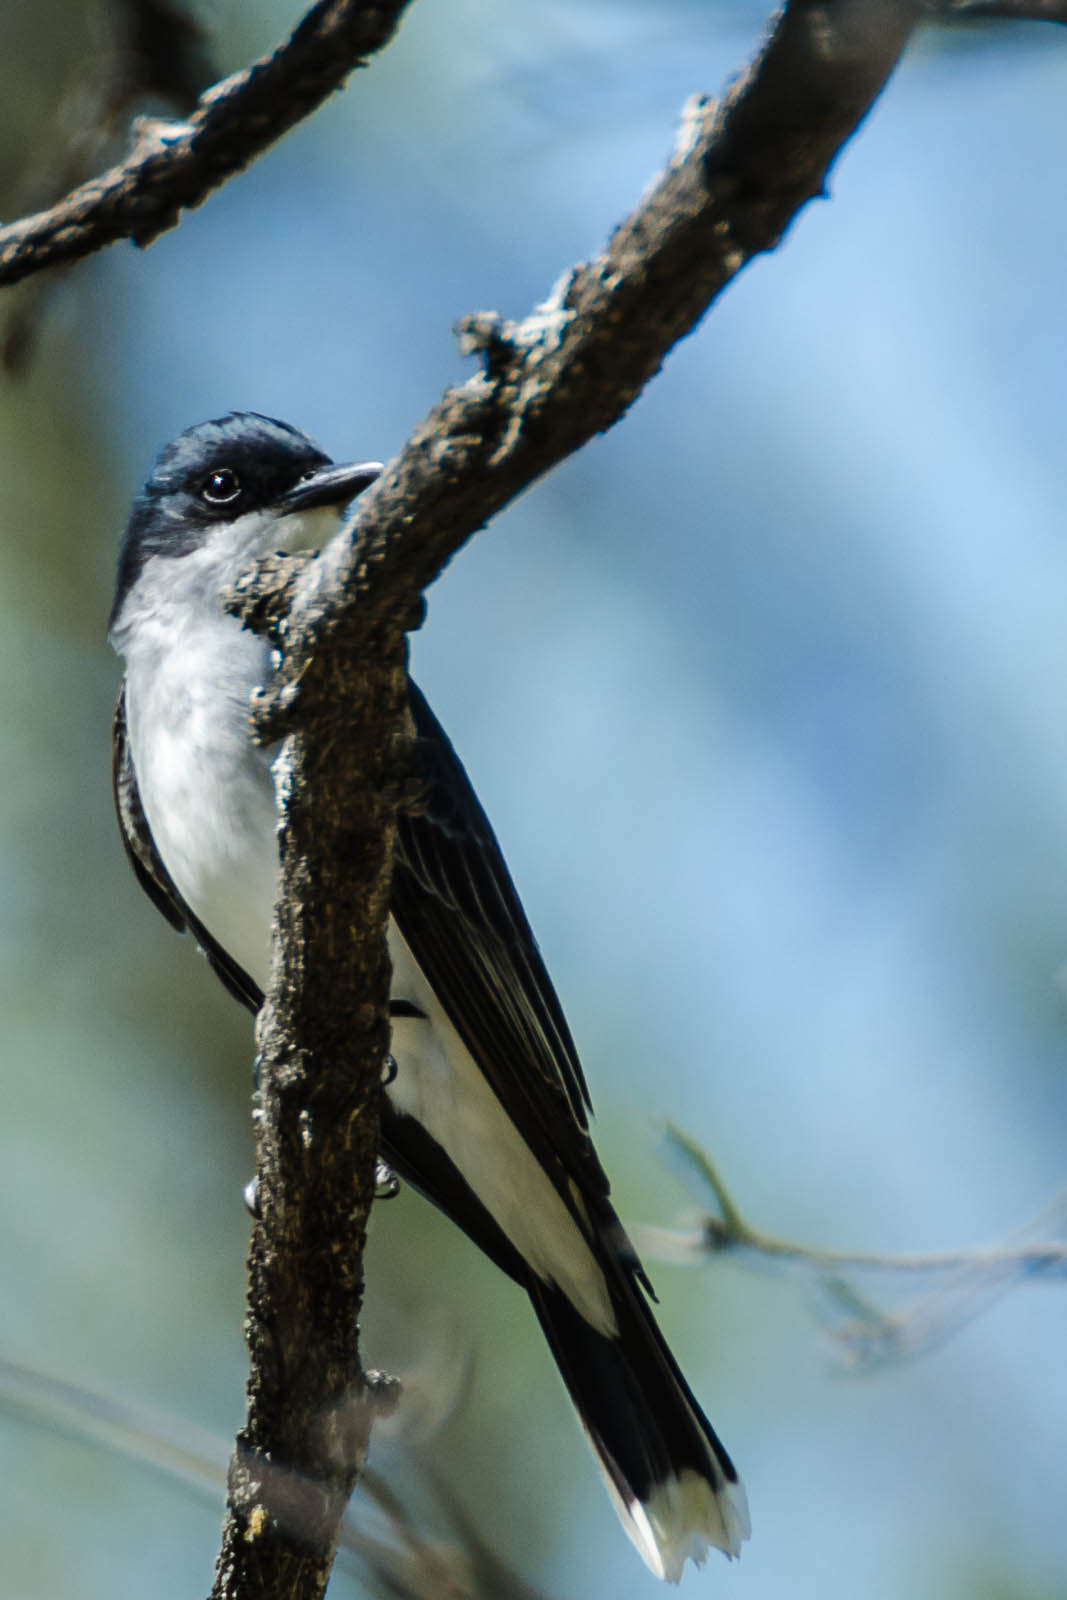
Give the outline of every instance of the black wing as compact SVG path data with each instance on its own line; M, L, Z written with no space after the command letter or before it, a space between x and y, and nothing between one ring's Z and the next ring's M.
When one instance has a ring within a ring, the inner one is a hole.
M588 1093L576 1049L491 827L448 739L415 683L409 684L423 797L419 809L398 818L392 907L396 922L458 1033L527 1142L571 1207L576 1203L571 1178L587 1202L606 1197L609 1188L587 1132ZM123 684L113 718L113 783L116 809L126 853L140 885L174 928L190 930L226 988L253 1012L262 1004L262 990L214 939L185 902L158 854L142 807L128 742ZM406 1151L406 1134L394 1154L402 1171L448 1212L447 1184L431 1182L424 1152ZM482 1230L464 1223L479 1239Z
M417 742L417 768L424 790L419 808L398 818L392 902L394 917L418 964L463 1041L517 1127L572 1209L577 1199L571 1179L578 1184L584 1201L606 1197L609 1188L587 1133L588 1092L574 1043L491 827L453 747L415 683L409 685Z
M157 851L143 810L129 747L125 707L125 684L123 680L112 723L112 770L114 799L122 838L126 853L139 884L170 923L180 931L189 929L226 988L253 1012L259 1010L263 997L262 992L249 975L230 958L185 903Z

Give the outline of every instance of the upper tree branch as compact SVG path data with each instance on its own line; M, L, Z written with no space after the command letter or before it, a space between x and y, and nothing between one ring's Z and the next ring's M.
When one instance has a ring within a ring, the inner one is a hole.
M42 268L80 258L125 237L143 246L177 223L182 210L200 204L206 196L311 112L360 65L390 39L409 0L321 0L304 17L289 39L271 54L206 91L188 122L166 126L162 139L157 124L150 124L127 160L79 187L50 209L0 228L0 284L12 284Z
M309 569L289 622L291 660L304 663L344 615L350 626L398 631L407 625L412 601L470 534L541 474L621 418L675 343L691 330L723 288L754 255L774 247L805 202L825 193L828 170L885 83L920 14L918 0L794 0L780 16L761 55L719 105L697 98L688 106L675 158L598 256L569 270L542 305L518 325L489 314L469 318L462 329L468 348L481 354L484 371L445 394L358 506L353 536L336 544ZM274 575L275 599L260 581L249 616L285 613L294 569L281 566Z

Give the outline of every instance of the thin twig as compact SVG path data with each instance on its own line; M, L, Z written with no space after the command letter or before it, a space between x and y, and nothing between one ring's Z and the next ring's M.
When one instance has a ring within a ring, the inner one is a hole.
M1011 1288L1022 1283L1067 1277L1067 1189L1011 1237L982 1248L944 1252L891 1253L831 1250L783 1239L753 1227L745 1218L713 1161L696 1141L674 1125L668 1125L669 1141L710 1190L717 1208L686 1229L643 1226L633 1230L641 1248L648 1254L691 1264L727 1253L796 1272L814 1284L832 1318L837 1350L854 1373L927 1352L943 1342ZM933 1287L896 1312L886 1311L857 1290L849 1274L894 1275L901 1278L933 1280Z
M1024 1276L1067 1271L1067 1244L1060 1240L942 1252L889 1253L824 1249L783 1239L758 1229L745 1220L712 1159L697 1142L674 1124L668 1124L668 1139L712 1190L721 1214L706 1216L699 1224L703 1250L710 1254L749 1250L769 1259L800 1263L827 1272L873 1269L904 1274L927 1274L971 1269L1010 1267Z
M409 0L321 0L305 16L286 42L269 55L207 90L189 121L178 123L143 122L133 152L125 161L76 189L53 207L0 228L0 285L14 283L42 268L81 258L125 237L144 247L179 221L182 210L199 205L210 193L311 112L390 39Z

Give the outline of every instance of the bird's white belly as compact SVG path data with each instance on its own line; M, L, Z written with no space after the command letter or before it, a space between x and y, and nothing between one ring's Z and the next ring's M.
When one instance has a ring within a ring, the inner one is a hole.
M235 783L230 795L232 810L224 820L203 800L190 795L188 806L180 816L172 816L161 851L178 888L205 928L265 992L269 984L272 920L278 885L277 820L270 770L265 768L263 784Z
M252 689L267 680L270 658L258 642L221 619L205 635L202 648L155 657L151 671L127 673L127 719L142 805L157 848L179 892L208 932L265 992L269 984L272 922L279 875L276 804L271 766L273 753L254 747L247 710ZM446 1153L518 1251L540 1277L558 1284L593 1326L610 1333L617 1327L606 1283L583 1232L462 1041L392 919L388 940L393 966L392 996L414 1003L424 1017L394 1019L391 1046L398 1072L386 1091L396 1111L415 1118ZM171 665L182 661L180 677Z
M254 746L248 712L251 693L269 674L269 654L260 642L220 617L201 648L174 653L182 664L181 676L170 669L167 656L157 659L151 672L127 675L127 719L141 802L155 845L181 896L217 942L265 990L269 979L271 926L278 879L277 820L271 765L274 753ZM226 649L224 664L214 646L220 625Z

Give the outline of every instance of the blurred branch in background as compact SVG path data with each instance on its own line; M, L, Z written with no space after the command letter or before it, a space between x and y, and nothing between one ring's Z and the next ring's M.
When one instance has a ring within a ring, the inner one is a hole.
M547 1600L542 1591L531 1588L495 1554L441 1475L422 1460L421 1440L412 1439L408 1429L401 1443L405 1465L427 1489L448 1537L428 1536L382 1474L368 1469L361 1477L357 1500L342 1520L336 1565L360 1581L369 1594L394 1600ZM227 1441L204 1428L107 1397L21 1364L0 1359L0 1408L34 1426L69 1435L149 1467L213 1505L220 1504L226 1485ZM299 1501L299 1485L290 1486L286 1498ZM436 1423L445 1420L438 1405Z
M168 0L108 0L93 13L100 36L99 47L85 58L75 82L62 95L55 111L55 140L38 154L19 185L13 200L18 211L38 211L94 173L112 143L125 135L128 121L137 107L151 102L182 113L191 110L201 92L218 76L208 56L203 32L196 22ZM23 374L32 357L47 300L63 280L59 270L26 282L5 315L0 336L0 366L13 377Z
M669 1146L712 1193L716 1209L700 1215L690 1226L669 1229L645 1224L632 1230L646 1254L681 1264L697 1264L724 1253L788 1273L816 1290L829 1322L839 1358L851 1373L867 1372L901 1359L922 1355L944 1342L1008 1291L1025 1283L1067 1278L1067 1189L1014 1233L990 1245L963 1251L902 1254L828 1250L783 1239L755 1228L745 1218L712 1160L697 1142L674 1125L668 1125ZM856 1289L853 1279L869 1275L931 1285L897 1311L885 1311Z
M144 247L179 221L181 210L193 207L315 109L346 80L352 71L389 41L408 0L323 0L307 12L284 45L208 90L186 122L170 124L146 119L134 126L134 147L125 161L78 187L49 209L0 228L0 284L12 284L44 268L81 258L125 237Z

